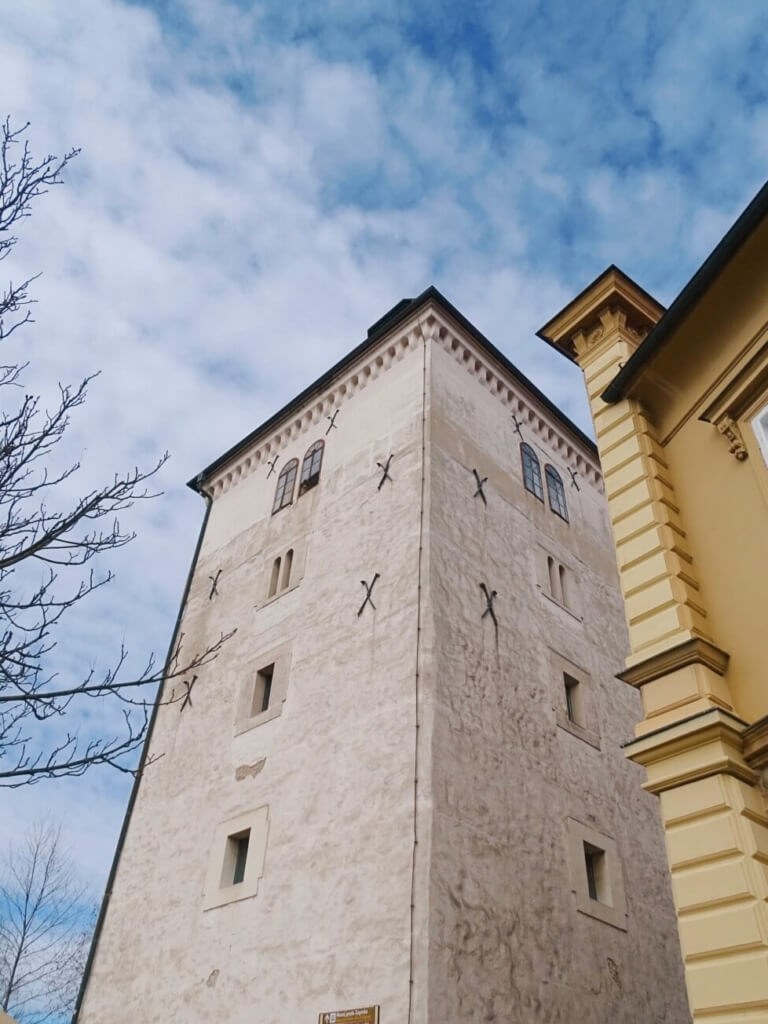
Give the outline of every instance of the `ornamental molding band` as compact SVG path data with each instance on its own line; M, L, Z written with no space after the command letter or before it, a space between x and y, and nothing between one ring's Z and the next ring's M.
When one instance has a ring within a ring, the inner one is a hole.
M617 679L636 687L640 687L661 677L693 664L702 664L722 677L725 673L729 659L729 654L703 638L693 638L662 651L634 665L617 675Z
M751 405L768 387L768 337L764 326L752 340L744 353L728 367L705 396L706 406L699 416L701 421L713 424L729 444L729 450L740 462L749 458L739 422L749 411ZM675 433L696 409L692 409L676 426L670 437ZM755 354L754 349L758 345L762 346ZM701 401L696 408L701 409Z
M757 780L756 772L748 765L743 756L743 737L748 724L730 712L719 708L705 711L641 737L624 747L625 756L646 768L647 780L642 787L655 795L717 774L730 775L753 786Z
M622 326L636 347L663 315L666 309L615 266L611 266L570 303L537 332L539 336L562 351L569 359L579 362L583 353L578 351L577 337L582 339L588 350L595 347L603 337L602 329L609 329L604 317L614 318L620 313L623 317Z
M217 498L255 471L294 440L322 423L326 417L418 346L431 341L439 345L483 385L496 400L513 411L533 433L583 475L599 493L603 493L602 477L597 464L586 457L583 451L563 436L516 387L517 383L505 369L483 353L457 331L435 306L427 306L416 318L399 327L397 333L386 337L346 371L302 411L289 417L280 425L241 453L211 478L210 490L213 497Z
M764 716L748 727L743 736L743 743L744 757L748 764L756 771L763 773L763 786L766 782L765 772L768 767L768 716Z
M524 397L510 386L507 372L482 353L469 341L460 337L451 327L446 319L437 314L436 321L438 325L434 338L441 346L448 353L473 376L503 405L507 407L545 443L562 457L566 463L574 463L577 468L599 492L603 493L602 476L595 464L585 458L582 452L567 440Z

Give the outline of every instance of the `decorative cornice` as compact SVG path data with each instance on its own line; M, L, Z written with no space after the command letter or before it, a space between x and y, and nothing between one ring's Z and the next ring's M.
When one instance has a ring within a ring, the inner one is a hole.
M746 722L721 709L712 709L639 738L624 747L625 756L646 768L648 778L643 788L655 794L717 774L727 774L753 785L758 781L755 771L746 763L742 751Z
M285 421L241 453L211 478L210 491L215 499L266 463L267 459L316 426L330 411L339 407L415 348L427 341L437 343L483 385L490 394L524 421L525 425L596 489L603 494L602 476L597 466L575 444L570 442L510 378L509 373L484 354L457 330L435 305L420 312L418 318L404 323L344 373L302 411Z
M269 456L282 450L291 442L313 428L332 410L340 407L351 397L364 388L422 341L417 322L412 324L396 337L385 340L335 381L300 413L287 419L273 431L263 437L250 448L242 453L213 477L210 486L214 499L227 491L264 464Z
M656 324L664 312L664 307L615 266L611 266L537 332L538 336L560 350L572 360L578 361L575 340L578 335L582 337L582 343L592 347L603 337L600 326L606 315L613 316L620 314L624 317L625 330L635 343L639 344L650 328Z
M564 462L582 474L599 492L603 493L602 475L597 466L585 457L582 451L566 439L535 405L510 383L508 375L468 340L460 336L444 317L436 315L437 329L434 334L435 341L486 388L490 394L513 412L535 434L547 445L561 456Z
M756 771L761 772L768 767L768 716L765 716L748 727L743 734L743 749L745 761Z
M729 661L729 654L703 638L693 638L662 651L644 660L617 674L617 678L635 687L639 687L687 666L696 663L703 664L719 675L724 675Z

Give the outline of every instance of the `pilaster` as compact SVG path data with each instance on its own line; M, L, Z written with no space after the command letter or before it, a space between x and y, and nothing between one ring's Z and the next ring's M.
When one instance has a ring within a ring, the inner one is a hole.
M714 646L709 631L706 610L669 467L647 412L635 397L609 406L599 397L664 310L619 271L613 267L539 332L578 363L583 370L598 444L615 544L631 648L626 668L641 667L664 652L698 643ZM661 723L714 707L732 708L721 668L696 657L677 667L671 685L651 685L655 679L627 679L642 689L646 721L637 728L639 732L657 728Z
M727 681L728 656L710 634L706 610L671 472L649 416L638 397L629 397L609 405L600 396L664 310L616 268L610 268L538 333L576 362L584 373L606 488L631 647L622 679L640 690L645 717L624 753L647 770L646 789L660 797L690 1005L696 1023L733 1024L768 1020L768 818L758 775L768 767L768 724L764 721L750 727L735 716Z

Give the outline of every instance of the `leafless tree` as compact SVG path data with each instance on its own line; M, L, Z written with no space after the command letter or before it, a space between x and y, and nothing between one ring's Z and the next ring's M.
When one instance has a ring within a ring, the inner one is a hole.
M215 658L229 633L202 651L182 653L182 636L167 663L159 666L151 655L140 672L126 679L127 652L122 648L111 666L100 671L91 669L81 678L63 679L55 664L56 633L65 613L97 592L114 577L109 569L95 571L93 560L132 541L134 534L123 529L116 516L137 501L153 497L146 483L167 460L167 452L148 470L135 468L67 505L60 498L80 466L77 461L56 469L55 454L73 414L85 402L90 376L74 387L59 385L58 399L52 412L43 408L40 398L23 391L22 382L29 365L0 355L0 786L17 786L49 778L83 774L90 766L106 764L129 773L146 731L154 688L164 679L184 679ZM0 263L10 255L17 241L14 231L30 213L33 201L61 182L63 172L80 151L73 149L60 158L50 155L37 161L32 157L26 135L28 124L14 130L7 119L0 128ZM31 323L30 278L0 291L0 343L7 344L10 337ZM110 701L123 712L113 733L81 736L77 727L84 700Z
M0 1007L10 1013L22 1024L37 1024L60 1019L71 1013L84 967L96 911L95 903L86 886L78 881L70 861L62 847L60 828L46 820L31 827L21 843L10 847L0 869Z

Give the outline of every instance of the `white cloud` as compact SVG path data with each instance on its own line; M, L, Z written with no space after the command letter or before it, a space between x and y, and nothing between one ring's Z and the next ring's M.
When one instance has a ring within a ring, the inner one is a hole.
M766 103L752 74L747 88L735 70L762 15L756 5L720 24L721 6L651 13L619 2L611 19L586 0L579 15L529 4L484 4L461 16L425 1L417 4L236 5L222 0L186 0L166 22L150 7L113 0L32 0L0 9L0 53L4 105L17 120L32 120L31 140L37 152L84 146L64 186L42 200L21 233L18 267L45 271L36 288L36 323L22 342L32 361L28 384L44 391L100 368L87 405L74 420L67 450L83 460L82 486L169 448L175 456L161 475L167 496L134 512L137 543L114 559L119 578L108 599L74 624L60 658L65 667L107 658L124 637L137 656L150 648L164 652L203 507L182 483L363 339L366 327L399 299L434 283L584 427L589 423L578 372L533 338L533 331L607 263L615 260L668 301L754 186L764 164ZM103 875L126 792L124 783L93 774L75 782L0 795L0 818L14 829L48 802L67 809L77 855ZM721 183L697 165L703 138ZM472 28L485 52L462 49L462 33ZM422 38L429 29L435 40L432 54Z

